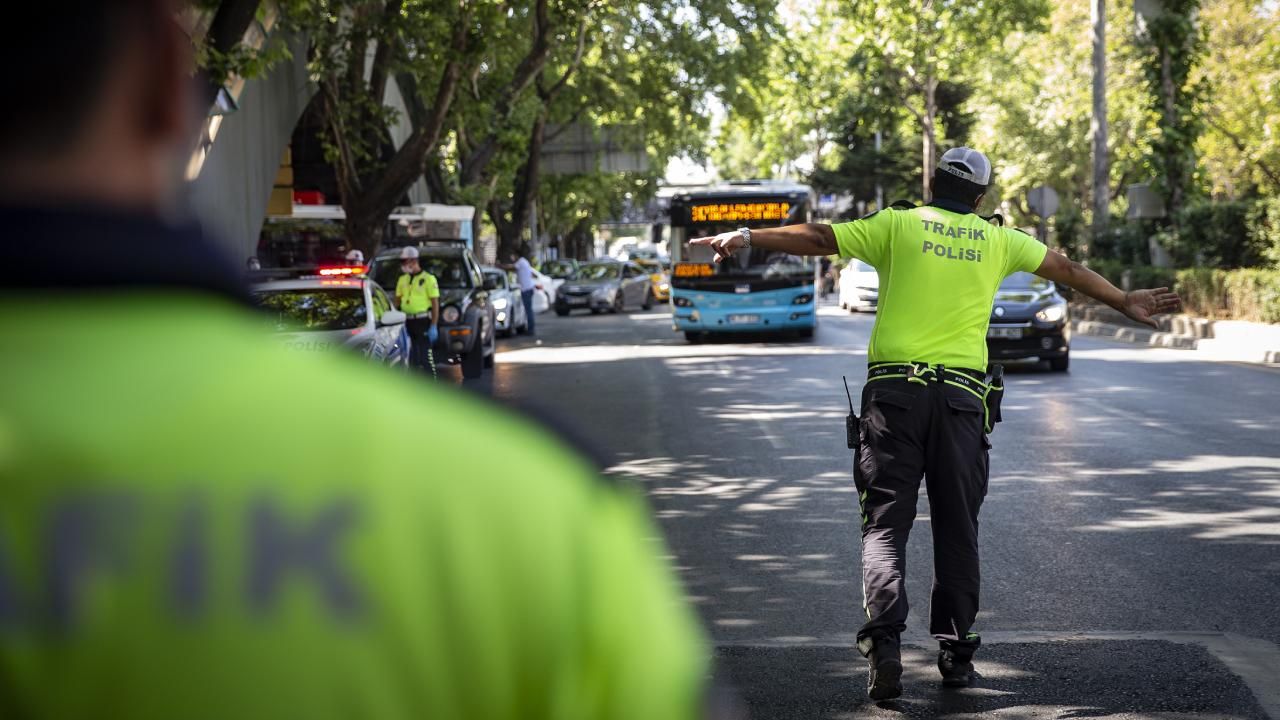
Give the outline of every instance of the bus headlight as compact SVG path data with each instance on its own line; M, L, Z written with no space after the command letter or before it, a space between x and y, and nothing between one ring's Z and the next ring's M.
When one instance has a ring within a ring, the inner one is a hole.
M803 294L795 297L792 302L793 305L801 305L810 303L813 299L811 295Z
M1066 303L1059 302L1047 306L1043 308L1036 314L1036 318L1042 322L1049 323L1056 323L1060 321L1065 317L1067 308Z
M461 309L454 305L446 305L441 312L441 318L444 323L451 324L458 322L461 317Z
M678 307L693 307L693 302L686 297L680 296L676 296L673 300L673 304Z

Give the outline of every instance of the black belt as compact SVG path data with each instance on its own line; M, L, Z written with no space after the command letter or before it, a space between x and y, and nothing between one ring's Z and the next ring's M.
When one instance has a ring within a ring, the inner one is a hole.
M988 383L986 373L968 368L948 368L941 364L931 366L927 363L874 363L868 367L868 382L889 379L901 379L926 385L930 381L947 384L967 390L984 403L985 429L990 433L995 424L1000 421L1000 404L1003 394L1002 366L996 365L996 375Z

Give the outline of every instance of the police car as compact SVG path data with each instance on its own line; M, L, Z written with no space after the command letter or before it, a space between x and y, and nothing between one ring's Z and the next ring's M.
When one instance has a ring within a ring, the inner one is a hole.
M386 293L376 282L365 276L363 266L338 266L298 269L257 271L250 278L253 301L264 311L286 348L300 352L327 352L341 349L359 353L374 362L404 369L409 369L409 336L405 330L405 314L394 309Z
M440 292L439 336L434 351L435 360L460 364L464 378L479 378L485 369L493 367L496 351L496 311L485 287L480 265L471 250L461 243L428 241L418 246L420 266L436 278ZM400 247L389 247L379 252L370 267L370 274L375 282L393 288L401 273Z

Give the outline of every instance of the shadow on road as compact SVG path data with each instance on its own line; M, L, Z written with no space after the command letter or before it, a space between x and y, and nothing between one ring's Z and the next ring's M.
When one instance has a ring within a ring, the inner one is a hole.
M958 690L941 688L932 650L904 648L904 697L876 704L867 699L865 662L853 648L808 647L726 647L716 653L721 672L736 686L754 720L842 720L852 718L928 718L951 717L1043 718L1125 718L1266 720L1266 716L1245 684L1202 647L1155 641L1124 642L1077 641L1036 644L1004 644L983 648L975 663L980 676L974 687Z

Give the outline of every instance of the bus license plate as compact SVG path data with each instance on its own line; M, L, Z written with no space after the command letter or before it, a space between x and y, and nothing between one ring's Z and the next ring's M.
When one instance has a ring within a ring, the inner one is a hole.
M738 314L733 315L729 315L727 319L730 324L754 324L760 321L760 315Z
M989 328L988 333L988 338L997 339L1019 339L1022 335L1022 328L1015 327L1013 328Z

